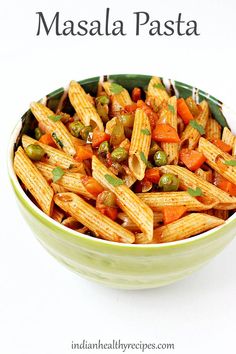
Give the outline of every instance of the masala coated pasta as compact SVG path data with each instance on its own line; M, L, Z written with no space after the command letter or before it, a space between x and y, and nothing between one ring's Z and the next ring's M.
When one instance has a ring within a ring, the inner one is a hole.
M31 103L30 109L35 119L34 130L23 134L14 157L14 170L24 190L36 205L45 213L57 222L80 233L114 242L144 244L155 244L183 240L224 224L236 209L236 182L235 135L226 127L222 127L211 111L207 99L197 103L193 97L178 97L170 91L159 77L151 77L145 92L141 85L129 90L118 83L107 80L98 83L97 94L85 91L84 86L72 80L68 90L53 110L47 106L47 101ZM71 110L66 109L64 103L67 99Z

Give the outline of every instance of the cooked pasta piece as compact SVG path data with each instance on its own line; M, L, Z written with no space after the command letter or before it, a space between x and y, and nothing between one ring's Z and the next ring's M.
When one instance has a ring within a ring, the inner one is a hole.
M55 196L55 203L63 210L91 230L100 235L100 237L106 240L117 242L129 243L133 243L135 239L134 234L127 230L121 227L121 226L104 215L77 195L73 193L61 193L56 195Z
M195 172L196 175L204 180L205 180L211 183L213 182L213 173L211 169L212 168L205 169L203 170L202 168L198 168Z
M220 125L215 119L209 118L206 124L205 133L205 135L206 139L211 140L216 140L221 138L221 131L222 129Z
M67 217L67 218L63 220L62 224L65 226L75 230L76 230L77 228L78 230L81 225L81 223L73 217L71 216Z
M111 191L116 195L117 201L118 206L125 212L144 234L147 240L152 240L153 234L153 213L151 209L142 201L126 186L122 180L120 180L113 174L100 162L96 156L93 156L92 163L92 173L94 178L105 188Z
M170 124L176 131L177 133L177 101L176 96L174 96L170 98L169 97L168 102L167 111L165 123ZM173 164L178 164L179 147L179 143L172 143L162 142L161 145L162 149L166 152L168 161L168 164L175 163Z
M200 132L194 127L193 127L192 123L193 121L190 121L190 122L186 127L182 134L181 139L181 145L183 145L183 144L190 149L195 149L201 136ZM200 103L202 110L194 121L199 126L199 125L204 129L205 129L209 115L209 107L208 103L205 100Z
M222 137L222 141L228 145L229 145L232 149L235 143L236 138L235 137L230 130L226 127L224 127Z
M152 243L160 243L171 242L185 239L224 224L224 220L204 213L192 213L172 223L158 228L154 230L154 235Z
M199 177L195 175L195 174L180 166L167 165L159 168L164 173L172 173L178 176L180 180L180 189L185 190L189 188L195 189L198 187L200 188L204 196L218 201L218 204L213 207L216 209L222 209L222 208L227 210L234 209L236 204L236 198L229 195L229 194L218 188L214 185L208 182L203 180Z
M114 115L119 114L119 112L123 110L125 107L132 104L132 101L130 97L129 93L126 89L119 85L106 81L107 82L103 82L103 87L107 95L111 97L111 113ZM117 88L117 86L119 87L118 91L114 88Z
M70 84L68 93L70 100L70 101L76 112L79 118L85 126L87 126L92 125L90 126L95 127L97 126L100 131L104 131L103 123L93 104L91 102L81 85L75 81L71 81Z
M129 167L133 174L138 180L142 180L144 178L146 167L151 141L151 130L149 120L145 112L141 109L137 109L135 115L133 130L131 139L131 143L129 151Z
M16 174L19 178L35 199L40 207L47 215L51 216L53 209L53 197L54 193L52 188L50 187L45 179L25 153L22 147L19 147L15 153L14 162L14 169Z
M155 76L153 77L152 77L148 85L147 94L147 98L150 99L150 98L154 100L154 105L157 110L161 104L163 101L167 101L169 99L169 95L166 90L164 85L162 83L160 78Z
M47 158L47 162L52 164L61 166L61 167L66 169L77 168L77 172L79 172L85 175L84 164L75 160L70 156L62 151L45 144L42 143L26 135L22 135L22 144L24 149L26 149L28 145L33 144L37 144L41 146L44 150L46 154Z
M221 219L226 220L228 219L229 215L229 211L227 210L214 210L214 216L215 216Z
M119 213L118 216L118 220L119 218L122 222L121 226L125 228L126 228L131 231L136 232L140 231L138 227L131 219L131 218L124 213ZM155 228L159 225L158 224L162 222L163 218L163 214L160 212L154 212L153 215L154 219L153 224L153 228Z
M220 174L232 183L236 185L236 166L232 166L227 164L227 162L231 161L235 161L236 164L236 162L230 154L224 152L216 146L204 138L200 138L199 143L198 150L203 153L204 153L204 155L207 159L206 163L217 172Z
M56 183L52 182L50 185L54 191L55 195L57 193L62 193L67 191L65 188Z
M53 208L52 214L52 218L56 221L60 223L61 223L65 215L63 211L62 211L58 208L55 206Z
M47 107L41 103L36 102L32 102L30 107L33 114L37 120L37 121L42 123L46 129L48 133L50 133L52 137L59 149L61 149L66 153L69 155L74 156L76 153L76 151L72 141L71 136L69 132L66 128L64 124L59 120L55 122L53 118L56 114Z
M88 192L83 183L83 179L85 176L79 173L77 173L69 172L65 170L63 175L57 182L57 184L65 188L68 192L68 190L72 192L77 193L91 199L96 199L96 197L92 194ZM48 182L52 181L53 177L53 171L55 167L55 166L41 162L36 162L35 165L37 169L41 172Z
M154 211L160 211L166 206L185 206L188 211L200 211L210 209L214 207L218 202L210 197L204 198L200 201L194 197L191 196L188 192L182 191L176 192L157 192L143 193L139 193L136 195Z

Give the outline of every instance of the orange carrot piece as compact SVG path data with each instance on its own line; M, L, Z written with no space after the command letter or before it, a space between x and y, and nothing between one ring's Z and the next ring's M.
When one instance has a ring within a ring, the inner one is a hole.
M219 173L215 173L214 184L215 185L219 188L228 193L232 196L236 196L236 185L232 183L226 179L221 175Z
M87 159L91 159L93 155L92 149L89 147L85 145L81 146L77 146L76 151L76 155L74 157L75 160L79 162L81 162Z
M52 137L50 133L45 133L47 134L42 135L39 140L39 142L43 143L44 144L48 145L52 147L57 148L57 146Z
M156 126L157 121L159 117L158 114L153 111L144 101L140 100L138 100L137 103L137 108L140 108L145 112L149 119L150 125L152 129Z
M105 141L109 141L110 139L110 135L104 132L100 131L96 128L93 130L92 145L93 148L99 147L100 144Z
M137 87L136 87L132 90L131 99L132 97L132 101L136 102L141 99L141 89Z
M184 206L165 206L162 211L163 213L163 220L165 225L173 222L179 219L184 216L185 212L186 214L187 208Z
M137 108L137 104L135 102L134 104L128 105L125 106L125 111L129 113L135 112Z
M118 213L118 211L116 207L111 207L107 206L102 208L97 208L100 212L108 217L114 221L116 220Z
M93 177L89 176L83 176L81 179L81 180L87 191L96 197L105 190L103 188Z
M181 150L179 156L180 160L186 165L189 170L194 171L201 167L201 166L206 160L205 156L202 153L195 150L192 150L185 148Z
M180 142L180 139L177 132L171 125L167 123L166 124L160 123L162 124L157 124L154 130L153 129L152 138L157 142L178 143Z
M149 182L154 183L158 183L160 178L160 172L158 168L156 167L148 169L147 169L145 173L145 177Z
M177 100L177 111L180 117L181 117L185 124L188 124L190 120L194 119L194 118L188 106L183 98L181 98Z
M231 146L227 144L220 139L215 139L211 141L211 142L224 152L228 153L229 152L232 150Z

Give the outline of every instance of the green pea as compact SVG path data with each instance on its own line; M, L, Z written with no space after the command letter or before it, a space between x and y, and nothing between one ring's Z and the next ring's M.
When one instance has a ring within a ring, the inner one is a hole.
M98 97L97 96L96 101L103 105L108 105L109 103L110 102L108 97L104 95Z
M69 130L72 135L78 138L82 129L84 128L84 124L79 121L73 121L75 122L71 122L68 127L69 127Z
M36 127L38 128L35 128L34 132L35 136L35 139L38 140L40 139L43 134L40 129L41 128Z
M110 145L108 141L106 141L102 142L99 146L98 150L98 154L104 156L105 158L107 154L110 150Z
M119 118L122 123L124 127L132 128L134 123L134 115L130 114L124 114L119 117Z
M45 152L43 148L39 145L35 144L29 144L25 150L25 151L28 157L32 160L36 161L40 161L45 154Z
M157 143L156 142L152 140L151 143L150 149L149 152L149 156L153 156L157 151L161 150Z
M128 156L128 152L122 147L117 147L119 148L114 149L112 153L111 154L112 161L118 162L122 162L126 160L127 160Z
M87 141L89 134L93 130L91 126L85 126L85 127L81 129L80 134L81 138L86 141Z
M164 192L177 191L179 186L179 178L174 175L175 174L168 173L167 174L163 174L160 179L158 184L160 188L162 188Z
M109 191L105 191L101 193L100 198L102 199L100 199L105 206L111 207L115 207L116 205L116 198L115 194Z
M155 165L159 167L167 164L168 160L167 162L167 156L165 152L163 151L157 151L154 155L154 159Z

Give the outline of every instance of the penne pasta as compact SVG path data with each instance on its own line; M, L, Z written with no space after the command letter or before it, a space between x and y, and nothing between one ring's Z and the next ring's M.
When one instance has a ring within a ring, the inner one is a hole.
M229 215L229 211L227 210L213 210L214 212L214 216L215 216L221 219L226 220L228 219Z
M113 242L133 243L135 239L134 234L127 230L121 227L121 226L104 215L77 195L73 193L62 193L56 195L54 199L56 204L63 210L81 223L86 226L91 230L100 235L100 237Z
M107 95L110 96L111 100L111 113L114 115L119 114L119 112L123 110L125 107L132 104L132 101L130 97L129 93L126 89L119 85L106 81L107 82L103 82L103 87ZM118 85L119 87L118 93L115 89L114 89L114 85L116 85L115 87L116 89Z
M211 168L208 167L207 171L206 169L203 170L202 168L198 168L195 172L196 175L204 180L205 180L211 183L213 182L213 173L211 169Z
M47 158L47 162L52 164L55 165L61 166L61 167L66 169L77 168L77 171L85 175L84 164L75 160L69 155L60 150L59 150L48 145L42 143L26 135L22 135L22 145L24 149L25 150L29 145L33 144L37 144L41 146L44 150L46 154Z
M186 127L182 134L181 139L181 145L183 145L189 148L190 149L195 149L201 136L200 132L195 128L192 126L191 121L190 122ZM200 105L202 109L198 116L195 120L199 127L199 124L204 130L205 128L208 120L209 114L209 107L208 103L205 100L200 103Z
M169 95L166 90L164 85L162 83L161 79L158 77L154 77L156 76L152 77L148 85L147 94L147 98L150 99L150 98L154 99L154 106L155 106L157 110L161 104L169 99Z
M185 190L189 188L195 189L199 187L203 193L203 195L209 198L214 199L220 203L214 206L215 209L220 209L224 206L226 210L234 209L236 202L236 198L231 196L227 193L208 182L203 180L197 176L193 173L180 166L166 165L159 168L164 173L172 173L179 177L180 183L180 189Z
M62 177L57 181L57 184L65 189L84 196L91 199L96 199L96 197L87 191L82 181L85 176L79 173L76 173L65 171ZM55 166L41 162L37 162L33 165L35 165L37 169L41 172L45 179L49 182L51 182L53 178L53 171L55 167Z
M168 225L163 226L158 228L154 230L154 237L152 243L160 243L171 242L179 240L182 240L211 229L224 224L223 220L214 216L208 215L204 213L192 213Z
M188 192L182 191L176 192L161 192L139 193L136 195L154 211L159 212L166 206L185 206L188 211L200 211L210 209L214 207L218 203L215 199L209 198L204 198L200 201L194 197L191 196Z
M205 133L205 135L206 139L211 140L209 141L214 140L221 139L221 131L222 129L220 125L215 119L209 118L206 124Z
M50 187L45 179L25 153L22 147L19 147L15 154L14 161L14 169L16 174L35 199L37 203L40 207L46 214L50 216L53 210L53 189Z
M224 127L222 137L222 141L228 145L229 145L232 149L235 143L235 139L236 141L235 137L230 130L226 127Z
M206 163L217 172L220 174L232 183L236 185L236 167L234 166L227 165L227 161L232 161L233 157L227 153L224 152L216 146L204 138L200 138L199 143L198 150L203 153L204 153L204 155L207 159Z
M79 118L85 126L87 126L92 125L90 126L95 127L97 126L100 131L104 131L103 123L94 106L89 98L80 84L75 81L71 81L70 84L68 93L70 100L70 101L76 112Z
M33 114L37 120L37 121L42 123L46 129L48 133L50 133L52 137L59 149L63 149L62 150L69 155L74 156L76 153L76 151L72 141L71 136L69 132L61 121L54 121L53 118L56 115L49 108L45 106L41 103L33 102L30 107Z
M118 215L118 219L119 219L122 221L121 226L133 232L140 232L140 231L137 225L131 220L129 216L128 216L124 213L119 213ZM158 226L163 220L163 214L160 212L154 212L153 215L154 219L153 220L153 226L154 228Z
M61 223L64 217L65 216L63 211L62 211L58 208L55 206L53 208L52 215L51 217L56 221L60 223Z
M138 180L142 180L144 178L148 157L151 141L151 130L149 120L147 116L143 110L137 108L135 115L133 130L131 139L131 143L129 151L129 159L128 161L130 170L133 174Z
M121 209L125 212L144 234L147 240L152 240L153 234L153 214L152 210L131 191L123 182L124 181L119 182L120 180L113 174L99 161L97 157L93 156L92 162L92 166L93 176L103 187L111 191L115 194L117 199L117 203ZM110 183L109 180L115 181L116 184L117 181L119 185L116 186Z

